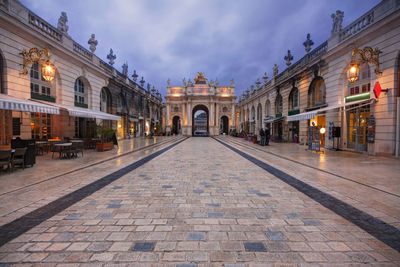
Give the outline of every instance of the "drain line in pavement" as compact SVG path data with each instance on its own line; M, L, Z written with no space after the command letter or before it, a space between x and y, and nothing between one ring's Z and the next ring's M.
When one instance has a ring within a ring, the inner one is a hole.
M43 222L80 201L132 171L174 147L188 138L185 138L171 145L153 153L129 165L103 177L75 191L68 194L45 205L15 220L0 227L0 247L8 242L33 228Z
M310 185L254 157L226 143L214 138L216 141L230 149L266 171L270 173L282 181L306 195L330 210L356 225L362 229L387 245L400 252L400 230L365 212L356 208Z

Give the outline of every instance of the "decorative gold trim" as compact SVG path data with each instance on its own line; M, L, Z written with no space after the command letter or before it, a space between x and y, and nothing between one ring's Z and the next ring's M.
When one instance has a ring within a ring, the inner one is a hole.
M22 51L23 61L22 66L23 68L20 74L27 75L29 71L28 70L29 65L33 64L37 62L42 64L50 62L50 52L49 50L45 48L41 50L37 49L39 48L34 47L27 51L24 48ZM46 59L42 58L46 56Z

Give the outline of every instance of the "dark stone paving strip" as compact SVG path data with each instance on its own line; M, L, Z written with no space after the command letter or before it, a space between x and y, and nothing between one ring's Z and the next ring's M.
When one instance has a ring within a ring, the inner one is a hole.
M48 204L33 211L11 222L0 227L0 246L2 246L8 242L33 228L43 222L80 201L132 171L174 147L188 138L186 138L171 145L141 159L104 177L62 197L49 203ZM107 217L110 214L102 214Z
M356 225L387 245L400 252L400 230L363 211L360 210L304 182L274 167L257 159L252 156L233 147L215 138L213 139L265 170L296 189L337 214Z

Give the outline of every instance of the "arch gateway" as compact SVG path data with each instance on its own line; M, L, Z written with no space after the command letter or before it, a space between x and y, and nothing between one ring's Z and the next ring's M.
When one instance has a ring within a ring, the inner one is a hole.
M168 79L166 102L166 132L171 134L175 133L187 136L214 136L227 132L227 127L229 130L235 128L235 101L236 97L234 93L235 88L233 78L231 81L231 86L220 86L218 81L208 80L201 71L199 72L193 83L190 78L187 82L183 78L183 86L171 86ZM179 122L180 128L174 127L178 122L175 121L179 118Z

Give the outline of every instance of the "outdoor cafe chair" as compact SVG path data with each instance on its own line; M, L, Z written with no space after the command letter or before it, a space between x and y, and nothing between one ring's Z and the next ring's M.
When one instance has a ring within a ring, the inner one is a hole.
M7 171L10 172L11 163L12 155L11 150L0 150L0 165L3 170L4 165L5 166L7 166Z
M81 142L72 142L71 151L72 154L77 157L79 152L80 153L81 153L83 158L83 153L84 143L83 141Z
M27 148L25 147L23 148L15 148L15 151L13 157L11 161L12 171L14 170L14 166L17 165L22 165L23 169L25 168L25 155Z

